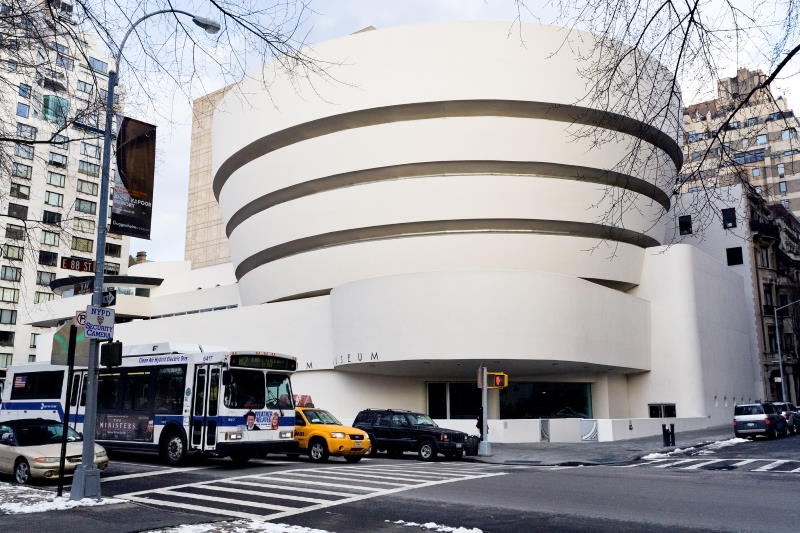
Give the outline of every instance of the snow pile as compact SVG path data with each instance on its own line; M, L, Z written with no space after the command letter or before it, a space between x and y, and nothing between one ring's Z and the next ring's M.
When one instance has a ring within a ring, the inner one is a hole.
M727 447L747 442L747 439L739 438L733 438L714 442L705 446L698 447L678 448L672 451L665 453L651 453L642 457L642 459L647 460L664 459L682 455L710 455L715 454L717 450Z
M416 527L427 530L445 533L484 533L481 529L477 528L455 527L437 524L433 522L422 523L410 522L402 520L398 520L390 523L392 523L408 527ZM388 519L386 522L390 522Z
M9 514L22 514L71 509L77 507L91 506L124 503L125 500L109 498L94 499L86 498L75 501L70 500L66 497L56 497L53 492L24 486L0 482L0 515Z
M230 521L207 523L189 524L168 528L150 531L150 533L331 533L327 531L301 526L278 523L263 522L254 520L237 520L235 521Z

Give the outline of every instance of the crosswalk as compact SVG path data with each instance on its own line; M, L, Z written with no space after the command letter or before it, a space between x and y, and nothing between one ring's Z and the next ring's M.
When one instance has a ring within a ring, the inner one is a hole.
M502 475L506 472L483 465L475 465L463 464L366 465L348 466L342 465L313 468L299 468L252 475L245 475L170 486L116 495L114 497L153 506L186 510L230 517L263 520L272 520L403 491L443 484Z
M796 460L790 459L756 458L712 459L705 458L666 458L647 460L627 465L622 465L617 468L648 468L695 471L700 470L730 470L792 474L800 474L800 459Z

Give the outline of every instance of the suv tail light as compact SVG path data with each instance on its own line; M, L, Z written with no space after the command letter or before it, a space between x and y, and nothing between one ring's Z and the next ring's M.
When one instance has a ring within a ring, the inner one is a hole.
M773 422L768 418L767 417L764 421L764 423L767 425L769 425Z
M736 426L737 422L734 418L733 423L733 425Z

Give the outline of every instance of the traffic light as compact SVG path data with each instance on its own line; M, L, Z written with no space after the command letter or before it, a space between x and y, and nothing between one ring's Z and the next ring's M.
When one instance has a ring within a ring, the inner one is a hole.
M508 375L504 373L496 372L487 372L487 388L492 389L502 389L508 386Z

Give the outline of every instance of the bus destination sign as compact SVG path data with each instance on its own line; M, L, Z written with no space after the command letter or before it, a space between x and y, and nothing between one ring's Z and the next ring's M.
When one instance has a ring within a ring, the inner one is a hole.
M292 371L296 370L297 361L282 357L278 357L265 355L235 354L231 356L230 365L234 367L256 368L261 369L281 370Z

